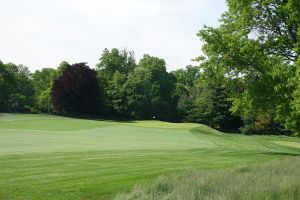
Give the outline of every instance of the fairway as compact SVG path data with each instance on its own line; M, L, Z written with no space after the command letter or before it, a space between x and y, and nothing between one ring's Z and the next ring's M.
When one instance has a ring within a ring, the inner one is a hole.
M159 175L172 173L186 169L205 170L220 168L229 168L265 162L275 159L280 159L300 154L300 139L281 136L247 136L222 133L200 124L184 123L179 124L156 121L119 121L91 120L75 119L64 117L46 115L20 114L0 114L0 199L18 199L22 200L37 199L108 199L121 192L128 192L134 185L153 180Z

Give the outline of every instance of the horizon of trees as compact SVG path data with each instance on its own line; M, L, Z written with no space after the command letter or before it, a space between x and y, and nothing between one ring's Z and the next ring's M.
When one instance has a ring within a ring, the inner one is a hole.
M199 66L188 66L183 69L167 72L165 63L163 59L146 54L137 62L132 51L114 49L104 50L95 69L91 69L83 63L71 64L63 61L56 69L46 68L30 73L27 67L22 65L6 64L0 62L0 112L19 112L52 113L68 115L96 115L104 117L110 117L134 119L155 119L177 122L193 122L202 123L218 129L239 129L244 134L300 134L300 62L299 58L300 44L300 0L227 0L229 10L223 14L219 24L216 28L205 26L197 34L204 44L202 48L204 55L194 59L199 62ZM85 88L94 88L90 92Z
M196 66L188 66L184 69L167 72L166 68L166 64L164 60L147 54L142 57L138 63L136 61L132 51L114 49L110 50L106 49L103 52L95 69L91 69L84 63L76 63L71 65L67 62L62 62L56 69L50 68L44 68L33 73L29 72L28 68L22 65L6 64L0 62L0 70L5 74L9 74L13 81L5 83L11 88L15 88L15 90L8 90L6 94L2 93L7 97L0 99L0 106L5 98L8 103L4 106L0 107L0 112L19 112L42 113L56 114L72 116L98 116L107 118L134 119L155 119L174 122L194 122L207 124L215 128L233 129L237 129L243 124L238 116L232 116L229 110L230 106L230 102L228 99L228 91L224 88L217 88L209 87L199 84L200 76L200 68ZM26 84L20 84L20 86L26 85L29 92L19 89L15 83L21 80ZM19 95L21 99L26 100L27 104L13 103L19 101L12 98ZM93 78L97 79L91 84L85 83ZM85 77L87 73L92 73L94 76ZM10 70L11 65L15 67L15 71ZM19 79L20 75L23 79ZM93 99L97 99L96 103Z

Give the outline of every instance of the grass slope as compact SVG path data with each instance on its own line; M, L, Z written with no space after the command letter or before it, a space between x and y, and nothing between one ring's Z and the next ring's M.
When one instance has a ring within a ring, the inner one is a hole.
M260 163L279 158L283 158L288 156L299 155L300 150L297 146L300 140L297 138L266 136L247 136L224 134L202 125L185 123L181 124L152 121L135 121L127 122L84 120L44 115L0 114L0 199L73 199L107 199L119 192L128 192L132 186L138 183L144 183L162 174L192 169L213 169Z

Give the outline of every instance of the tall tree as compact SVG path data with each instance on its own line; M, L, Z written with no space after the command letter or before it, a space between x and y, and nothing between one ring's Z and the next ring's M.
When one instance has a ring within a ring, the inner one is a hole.
M123 117L127 117L128 115L126 101L126 95L124 85L127 80L129 73L133 72L133 71L136 66L134 55L134 52L125 50L119 50L114 48L110 52L107 48L103 52L99 62L96 67L99 81L104 89L104 98L107 115L115 115Z
M147 69L138 67L134 71L134 72L129 74L128 79L125 84L126 92L126 101L128 112L130 116L136 119L149 119L153 117L153 113L152 109L151 100L153 96L152 91L151 75Z
M49 68L44 68L41 70L36 70L32 75L33 82L35 93L35 106L34 110L38 112L46 112L51 113L53 109L53 106L51 100L51 95L50 95L53 82L56 78L57 76L57 72L55 69Z
M10 98L12 92L13 94L15 80L14 79L13 72L12 74L4 63L0 61L0 110L1 112L8 111L10 107Z
M218 28L205 27L199 32L199 36L204 42L203 50L206 56L199 58L202 62L201 66L204 73L217 77L221 74L221 79L224 78L230 82L241 86L242 90L240 89L230 97L234 99L232 111L242 117L250 126L254 126L260 115L266 116L270 122L273 134L281 124L287 125L287 119L291 112L290 102L292 101L293 85L289 82L295 71L295 62L298 58L299 51L296 48L299 42L299 36L297 33L300 24L299 22L300 2L297 0L228 0L229 11L224 14L221 20L221 24Z
M179 121L183 120L188 121L194 121L188 116L188 112L192 109L194 101L194 99L198 91L196 87L198 81L200 77L200 68L196 66L188 66L184 69L179 69L175 71L171 72L174 76L176 81L175 86L174 99L177 105L177 109L176 116Z
M295 89L293 92L293 100L291 103L291 109L292 107L291 115L288 117L287 122L287 126L294 131L296 135L300 136L300 60L298 60L297 66L296 75L292 81L293 81L295 88Z
M173 95L175 87L175 80L174 76L166 71L165 61L162 59L148 55L144 55L140 61L134 72L130 75L126 84L127 91L128 95L129 109L131 109L131 113L144 113L135 117L147 119L154 117L158 119L165 120L173 120L172 116L176 110L176 105L173 99ZM140 104L144 101L143 105ZM143 110L136 110L141 109Z
M81 114L99 114L100 109L101 97L101 93L96 71L91 69L84 63L75 63L77 64L70 65L65 68L61 76L60 76L54 81L51 92L51 96L55 111L64 114L76 115Z
M30 73L27 67L22 65L16 65L11 63L7 64L0 62L0 111L21 112L29 112L33 104L33 96L34 92L32 82L30 77Z

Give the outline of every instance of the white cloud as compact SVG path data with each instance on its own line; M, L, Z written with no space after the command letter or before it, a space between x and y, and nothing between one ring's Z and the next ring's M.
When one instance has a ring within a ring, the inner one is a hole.
M226 9L225 0L212 1L204 0L91 0L11 0L1 1L0 23L1 27L0 36L0 58L5 62L12 62L29 66L31 70L39 69L43 67L56 67L63 60L71 62L87 62L92 67L96 64L104 48L126 48L135 51L138 59L144 54L148 53L165 59L169 70L184 66L191 63L190 60L201 53L201 44L196 35L197 31L205 24L213 26L217 25L221 14Z

